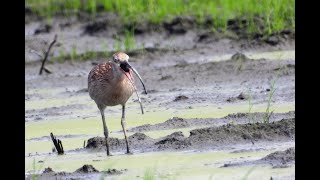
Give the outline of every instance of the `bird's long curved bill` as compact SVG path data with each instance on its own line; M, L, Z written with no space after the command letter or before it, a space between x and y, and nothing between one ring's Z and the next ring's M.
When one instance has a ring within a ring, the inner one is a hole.
M128 62L128 67L132 69L133 71L138 77L144 89L145 93L146 94L147 94L147 90L146 89L143 81L141 77L135 68L133 68Z
M132 67L129 63L127 63L128 67L133 70L133 71L138 77L143 86L145 92L147 95L147 92L145 86L141 77L137 71L137 70ZM137 90L134 84L134 82L132 82L131 78L128 77L128 78L130 81L135 90L137 97L138 97L138 101L139 101L142 113L143 115L144 113L142 103L140 98L137 92ZM125 74L126 76L128 75L126 74Z

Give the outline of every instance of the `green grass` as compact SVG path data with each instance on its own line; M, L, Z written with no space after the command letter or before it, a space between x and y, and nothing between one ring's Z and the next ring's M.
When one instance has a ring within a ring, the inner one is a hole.
M247 180L249 176L252 172L254 170L255 166L254 166L248 170L242 179L243 180Z
M94 16L99 11L111 12L117 14L125 24L134 24L144 20L157 24L161 23L166 20L170 20L176 16L185 15L190 15L196 17L198 23L203 24L206 17L211 17L214 24L212 28L217 30L226 30L227 26L227 20L235 18L245 18L247 21L246 27L249 32L257 32L269 34L280 31L286 28L290 28L294 30L295 26L295 0L289 0L209 0L129 0L88 0L84 1L78 0L26 0L26 6L31 8L34 12L43 17L51 18L58 13L68 16L80 11L89 13ZM263 24L264 28L260 28L259 23ZM254 17L261 17L259 21Z
M269 123L269 119L273 112L272 110L270 113L271 101L272 103L272 98L276 89L275 85L277 80L278 80L280 70L282 69L280 67L279 70L275 73L275 77L271 83L271 86L270 91L268 97L267 105L264 117L263 118L263 122L265 123Z
M251 112L253 105L251 101L252 101L252 98L250 89L249 88L248 93L249 96L248 101L249 106L248 109L249 117L248 119L249 123L253 122L252 123L255 121L255 117L254 119L253 114L251 114Z
M144 173L143 180L155 180L156 178L155 174L155 170L151 168L147 168Z

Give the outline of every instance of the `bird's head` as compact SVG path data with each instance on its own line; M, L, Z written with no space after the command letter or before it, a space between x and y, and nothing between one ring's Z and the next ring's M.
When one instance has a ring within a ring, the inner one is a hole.
M117 63L118 64L125 63L123 62L128 62L129 58L130 57L126 54L122 52L118 52L114 54L113 55L113 62Z
M137 70L130 65L128 59L129 61L129 56L126 54L122 52L118 52L114 54L113 55L113 59L111 60L117 64L119 64L121 69L126 73L130 73L130 69L137 75L140 81L141 82L145 92L147 95L147 92L144 84L142 79Z

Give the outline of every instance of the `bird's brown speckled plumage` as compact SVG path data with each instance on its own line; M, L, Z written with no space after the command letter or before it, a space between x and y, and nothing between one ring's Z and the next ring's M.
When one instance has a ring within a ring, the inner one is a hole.
M94 67L90 72L88 76L88 90L90 97L94 100L98 107L100 111L102 119L105 138L106 138L106 143L107 155L110 155L109 140L109 133L105 119L104 110L108 106L122 105L122 114L121 123L123 130L127 147L127 153L131 153L130 152L128 141L126 133L125 108L126 103L136 89L133 78L132 71L137 75L144 87L144 84L138 72L130 65L128 61L129 57L126 53L118 52L113 55L112 61L100 64ZM139 98L138 94L137 95L141 106L142 114L143 112L142 105Z
M119 104L124 105L129 98L133 94L134 90L133 86L128 78L123 71L118 65L113 62L105 62L107 63L100 64L93 68L89 74L88 79L88 89L90 97L96 102L98 106L114 106Z

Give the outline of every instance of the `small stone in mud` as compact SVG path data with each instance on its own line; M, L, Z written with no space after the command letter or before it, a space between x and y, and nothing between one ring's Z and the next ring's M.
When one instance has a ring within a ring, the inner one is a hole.
M290 165L284 164L279 164L281 165L276 165L272 167L273 169L278 168L286 168L290 167Z
M279 38L278 38L275 36L270 36L272 37L268 37L265 41L267 43L274 46L275 45L276 45L280 42Z
M178 96L174 99L175 103L177 101L189 99L187 96L181 95L179 96Z
M169 75L170 76L164 76L160 78L161 82L163 80L171 79L173 77Z
M43 172L44 173L50 173L55 172L51 169L53 168L47 167L49 168L45 168Z
M163 27L171 34L183 34L187 32L187 29L190 29L194 24L194 20L190 17L176 17L170 22L165 22L163 23Z
M248 95L244 94L245 93L240 93L237 98L241 100L245 100L248 99Z
M244 100L248 99L248 95L244 94L245 93L241 93L236 97L231 97L227 99L227 102L233 102L237 100Z
M100 172L91 165L83 165L83 166L75 171L75 172L80 173L87 173Z
M51 25L45 24L46 25L41 25L40 27L35 30L34 34L36 35L42 33L49 33L51 31L52 27Z
M107 173L111 175L120 174L122 174L122 172L118 170L114 169L108 169Z
M237 100L237 98L233 97L229 97L227 100L227 102L233 102Z
M197 37L196 42L201 42L199 43L203 42L207 43L212 41L214 40L213 36L214 38L214 33L212 32L204 32L206 33L199 34Z
M101 21L97 21L87 24L84 28L84 34L94 35L95 34L99 32L101 32L107 30L107 21L103 20L99 20Z

